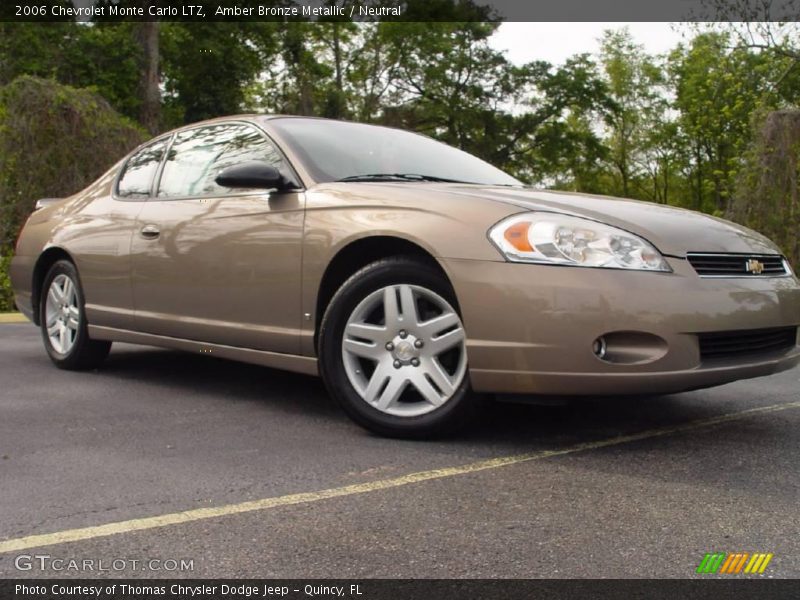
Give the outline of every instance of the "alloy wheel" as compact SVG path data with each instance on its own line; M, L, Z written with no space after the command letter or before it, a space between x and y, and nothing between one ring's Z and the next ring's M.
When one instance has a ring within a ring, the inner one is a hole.
M440 407L453 397L465 377L467 364L464 329L458 314L446 300L431 290L415 285L401 284L384 287L372 293L356 306L346 323L342 340L343 362L348 379L363 400L381 412L394 416L409 417L424 415Z
M80 310L78 304L78 297L75 284L70 277L63 273L56 276L52 281L48 290L45 307L45 321L48 340L54 350L60 354L68 354L73 347L77 338L80 324Z

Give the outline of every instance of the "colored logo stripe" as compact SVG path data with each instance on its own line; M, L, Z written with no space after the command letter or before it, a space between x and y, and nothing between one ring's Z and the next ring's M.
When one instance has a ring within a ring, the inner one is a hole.
M723 561L726 557L726 553L721 552L717 553L706 553L703 559L697 569L696 573L716 573L722 564Z
M764 573L767 566L773 557L773 553L757 553L753 555L744 572L747 573Z
M745 552L728 553L720 552L714 553L706 553L696 570L697 573L708 574L720 573L721 574L739 574L743 572L749 574L762 574L773 557L773 553L756 553L752 554Z
M720 573L729 573L727 574L739 573L743 567L745 562L749 556L749 553L731 553L723 564Z

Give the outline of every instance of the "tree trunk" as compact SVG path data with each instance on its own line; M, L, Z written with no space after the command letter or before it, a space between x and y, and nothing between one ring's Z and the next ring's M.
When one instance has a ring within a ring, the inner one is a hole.
M695 210L702 211L703 201L703 182L702 159L700 148L696 146L695 150L696 168L696 179L697 187L695 201Z
M293 74L298 95L294 106L291 111L304 116L314 116L313 84L310 78L303 35L305 31L301 26L303 24L295 22L287 25L291 26L287 31L284 39L286 59Z
M339 22L333 22L333 29L334 57L336 87L337 91L340 95L343 94L343 80L342 53L340 35L340 28L341 26Z
M159 133L161 101L159 83L159 22L141 22L136 25L137 40L141 47L140 97L142 101L140 109L140 123L152 134Z

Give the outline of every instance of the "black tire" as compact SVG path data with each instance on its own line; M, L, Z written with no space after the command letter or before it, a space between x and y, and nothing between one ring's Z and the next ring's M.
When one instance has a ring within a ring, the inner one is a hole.
M377 409L362 399L349 380L345 370L342 348L344 331L348 318L363 299L377 290L389 285L408 284L427 288L445 299L457 311L455 295L449 283L435 268L411 257L391 257L369 264L354 274L344 283L331 300L323 317L319 338L319 351L320 371L327 389L352 419L361 426L377 434L390 437L418 439L439 437L456 431L473 422L483 406L482 398L470 390L468 372L455 392L443 405L424 415L410 417L387 414Z
M59 368L69 370L84 370L98 368L106 358L111 348L111 342L93 340L89 337L85 309L85 299L76 267L69 260L59 260L51 266L43 282L39 305L40 317L40 328L45 348L52 362ZM52 283L60 274L70 278L77 297L78 317L78 325L73 344L64 354L56 349L50 339L48 333L46 308L47 304L47 297Z

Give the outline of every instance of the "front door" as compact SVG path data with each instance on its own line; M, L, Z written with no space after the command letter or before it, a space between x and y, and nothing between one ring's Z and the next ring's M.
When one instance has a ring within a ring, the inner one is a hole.
M298 355L301 320L301 249L304 212L304 193L255 190L237 190L221 187L213 181L224 168L251 160L267 161L286 173L288 167L276 147L254 126L241 123L225 123L179 132L168 152L155 196L148 200L139 215L132 243L132 281L136 330L159 335Z

